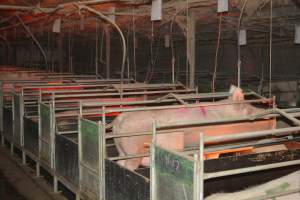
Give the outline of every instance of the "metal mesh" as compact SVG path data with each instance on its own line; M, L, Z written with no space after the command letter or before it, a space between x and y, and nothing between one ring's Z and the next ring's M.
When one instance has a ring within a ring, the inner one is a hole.
M2 103L4 103L3 98L3 84L1 80L0 82L0 132L2 135L3 129L4 131L3 126L3 119L4 121L3 116L3 108L4 104Z
M21 99L20 95L14 94L13 97L13 104L14 102L13 109L13 114L14 118L13 125L13 139L15 143L16 144L20 146L21 146L21 116Z
M81 123L82 151L82 162L92 168L93 170L98 171L99 167L99 138L99 128L97 123L87 120L82 120Z
M193 200L194 190L193 186L194 168L194 163L190 160L179 155L175 153L168 151L156 146L155 149L155 162L154 166L155 170L155 184L154 188L157 200Z
M81 173L82 177L80 181L81 188L81 192L88 196L93 198L99 195L99 142L99 138L100 126L96 123L89 120L81 119L80 133L81 135L81 162L80 160L81 166Z
M50 166L51 164L51 127L52 129L51 124L52 120L51 119L51 113L50 106L48 106L44 104L40 104L40 112L41 132L40 136L41 142L41 160L42 158L44 162L45 160Z

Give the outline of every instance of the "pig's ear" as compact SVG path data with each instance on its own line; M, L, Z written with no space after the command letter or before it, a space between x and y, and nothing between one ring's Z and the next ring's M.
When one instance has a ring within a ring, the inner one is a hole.
M229 93L232 94L232 100L235 102L243 101L244 99L244 95L242 89L237 87L233 85L231 85Z
M234 92L232 96L232 100L235 102L245 101L244 100L244 95L242 89L238 88L236 88L236 90Z

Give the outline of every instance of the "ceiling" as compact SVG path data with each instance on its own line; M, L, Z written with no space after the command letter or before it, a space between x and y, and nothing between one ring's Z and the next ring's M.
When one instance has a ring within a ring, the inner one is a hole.
M194 12L197 36L208 41L212 40L216 40L216 32L221 28L224 39L229 39L235 37L240 18L241 20L241 28L245 29L252 33L253 38L265 37L269 33L270 27L270 0L229 0L229 12L217 14L217 0L190 0L186 1L180 0L167 0L163 1L163 20L152 23L150 19L151 7L151 0L118 0L114 1L102 0L88 0L84 1L66 0L0 0L0 34L5 37L20 37L24 36L24 31L20 20L29 27L33 33L52 31L53 22L59 17L62 21L62 32L81 34L82 32L94 34L97 24L100 27L107 25L106 21L100 19L96 20L95 14L83 9L79 12L79 6L87 6L95 11L99 11L106 16L112 16L109 14L115 14L116 23L123 31L134 32L150 37L154 34L161 36L166 34L170 34L170 26L174 27L172 33L174 37L181 37L187 33L187 16ZM273 0L273 22L274 36L290 38L293 37L295 24L300 24L300 9L299 11L300 0ZM221 26L219 25L221 19Z

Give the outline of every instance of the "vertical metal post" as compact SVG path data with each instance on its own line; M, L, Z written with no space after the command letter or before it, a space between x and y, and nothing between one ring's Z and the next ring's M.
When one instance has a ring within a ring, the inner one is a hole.
M78 158L79 174L79 191L78 193L80 194L76 194L76 200L80 200L81 192L82 175L82 169L81 165L82 157L82 139L81 124L81 120L83 116L82 113L82 101L78 102L80 103L80 114L78 118L78 132L79 130L78 139L78 156L79 160Z
M195 88L195 53L196 43L195 26L196 22L195 17L195 12L191 11L188 16L187 33L187 56L189 68L189 87L191 88Z
M50 155L51 169L53 170L54 192L54 193L58 193L59 192L58 187L58 180L56 175L55 158L55 128L56 124L55 115L55 94L53 91L52 96L52 101L49 106L50 110L50 147Z
M194 154L194 181L193 179L194 187L194 200L203 200L204 198L204 134L200 132L199 154Z
M98 23L98 19L96 19L96 31L95 35L96 33L96 36L95 40L96 38L95 45L95 74L98 79L99 71L98 73L99 68L98 66L99 60L98 62L99 56L99 50L98 52L99 46L99 41L98 30L99 28Z
M193 182L193 200L199 200L200 195L199 194L199 156L196 152L194 155L194 167L193 165L194 169Z
M100 120L98 125L99 127L99 155L100 153L99 162L99 168L100 178L99 183L100 188L99 193L100 193L99 198L99 200L104 200L106 199L105 186L105 167L106 149L106 138L105 140L106 132L106 128L105 130L106 124L106 109L104 105L102 108L102 123Z
M4 132L3 123L3 114L4 100L3 96L4 96L3 86L3 82L1 80L0 82L0 128L1 142L1 146L4 146L4 135L3 130Z
M12 112L13 120L12 120L13 122L12 135L10 143L10 150L12 157L14 154L14 146L13 142L14 140L15 124L15 116L16 118L15 114L14 109L15 111L15 93L13 93L15 92L11 93L12 97Z
M110 76L110 49L111 45L109 44L111 44L110 35L110 31L108 27L105 27L105 39L106 43L105 41L106 47L106 78L108 78L109 80Z
M155 163L155 149L157 140L156 136L157 126L156 128L156 123L157 122L153 121L152 128L152 139L151 150L150 157L151 155L150 164L151 168L150 169L150 175L151 179L150 186L150 199L153 200L157 200L157 196L156 181L156 168Z
M40 96L38 104L38 157L36 161L36 176L39 177L40 177L40 167L41 151L41 104L42 100L41 89L40 90Z
M199 195L199 200L203 200L204 198L204 134L202 133L200 133L200 137L199 152L199 170L198 168L199 172L199 193L200 197Z
M58 189L58 181L56 176L54 172L53 180L54 188L54 193L58 193L59 192Z
M26 156L24 148L24 117L25 109L24 94L24 90L22 90L20 98L20 105L21 109L20 118L20 141L21 139L20 143L22 152L22 164L25 165L26 165Z

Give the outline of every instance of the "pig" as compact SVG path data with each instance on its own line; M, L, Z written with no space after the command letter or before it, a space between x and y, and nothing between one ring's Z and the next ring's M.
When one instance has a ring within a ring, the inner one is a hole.
M292 190L294 190L298 189L298 193L292 193L284 196L280 196L266 199L267 200L299 200L300 198L300 171L295 172L277 179L271 181L264 184L260 185L237 192L231 193L220 193L214 194L204 199L207 200L238 200L255 199L262 196L269 195L274 195Z
M181 122L208 120L214 120L232 117L242 117L257 114L263 111L265 109L260 109L248 104L243 103L239 104L233 104L218 106L209 106L205 107L203 103L199 103L199 107L191 107L172 109L157 110L129 112L120 114L112 123L113 127L113 134L118 134L136 132L142 132L151 131L153 122L155 121L161 125L166 125ZM157 143L161 146L168 149L182 150L187 147L199 144L199 133L202 132L207 135L216 135L237 133L251 131L267 130L275 127L275 120L269 120L265 121L251 122L227 125L207 126L192 128L187 128L179 130L174 133L160 134L157 137ZM124 137L115 139L116 146L119 152L120 156L142 154L149 152L149 145L153 137L149 135L145 136ZM149 166L149 157L117 161L119 164L131 170L136 170L140 165ZM221 101L231 103L240 102L244 100L244 96L243 91L239 88L232 86L230 90L231 96L227 99Z

